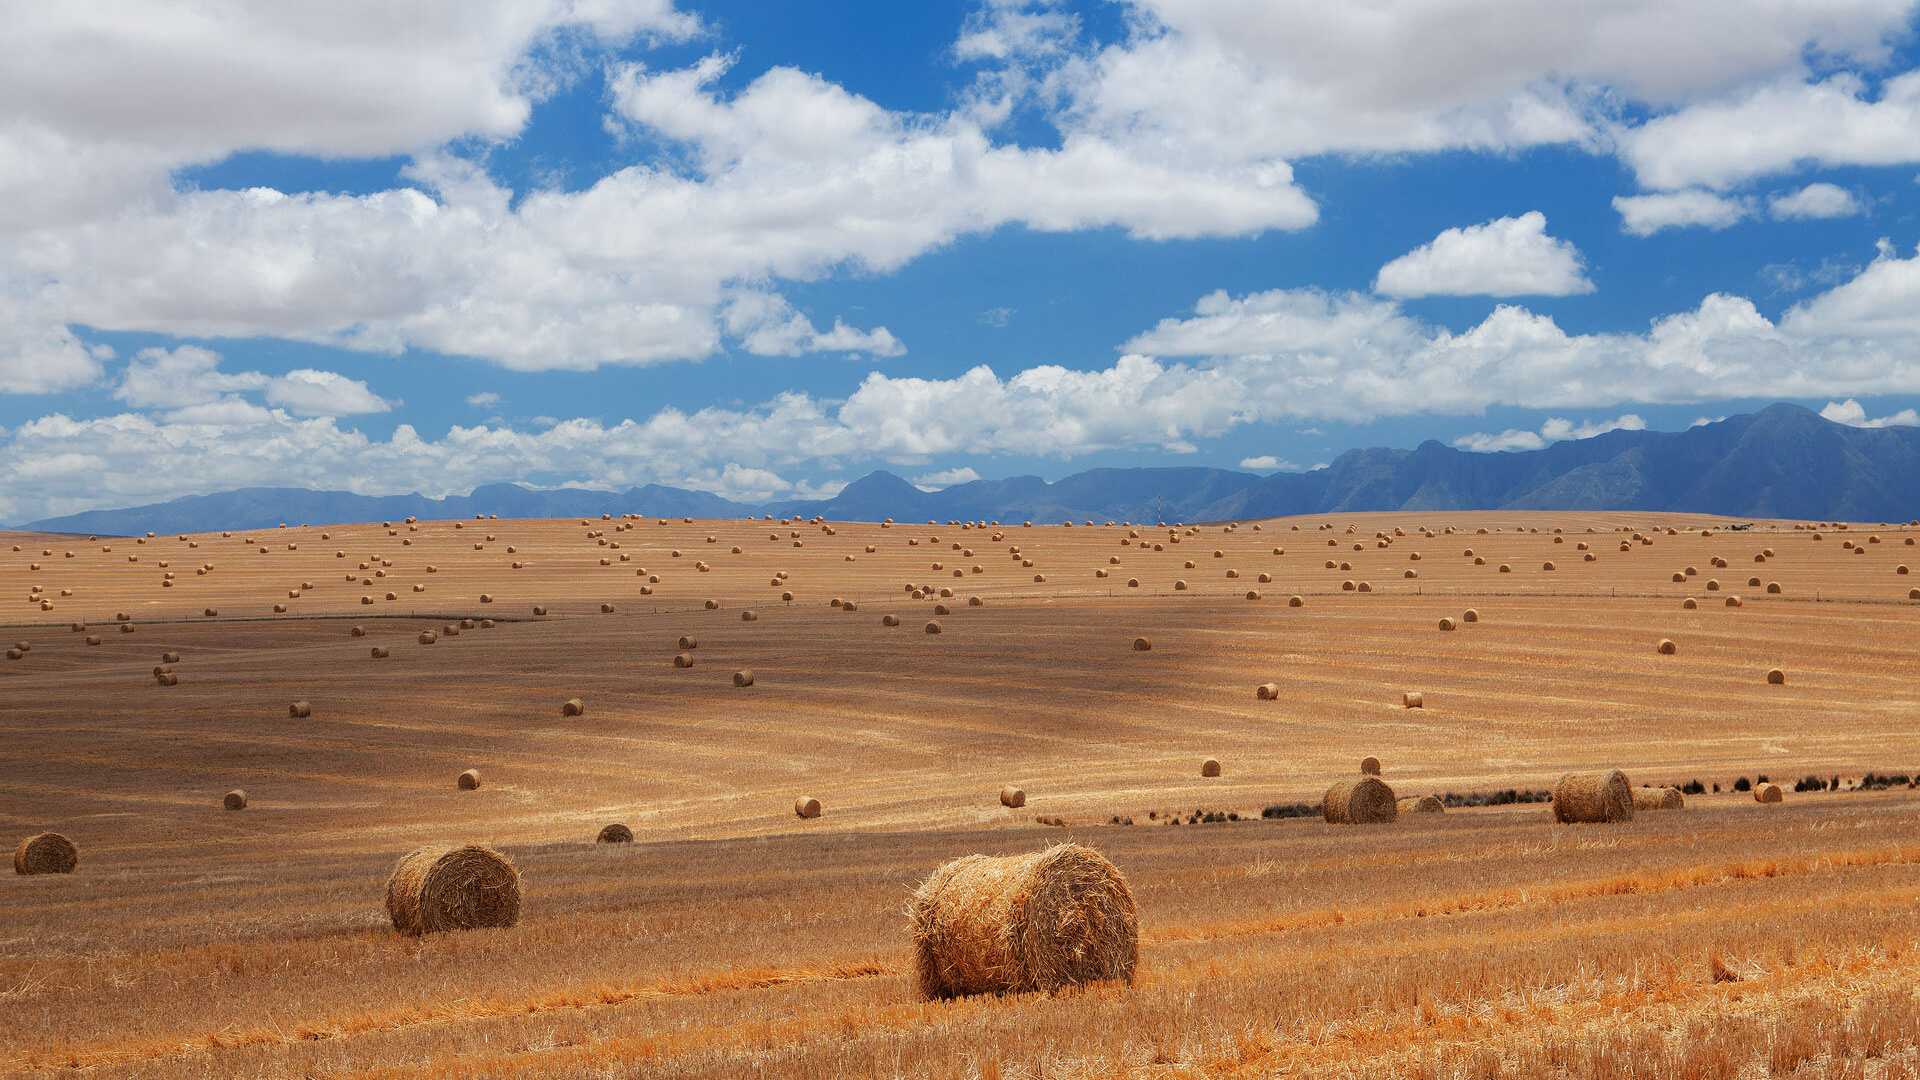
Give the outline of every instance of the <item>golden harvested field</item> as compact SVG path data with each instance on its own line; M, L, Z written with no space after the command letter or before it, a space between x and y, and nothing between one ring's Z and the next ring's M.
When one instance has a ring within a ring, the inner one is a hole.
M1657 514L1406 513L1345 515L1169 529L646 520L394 522L145 539L0 535L1 644L31 646L0 665L0 818L8 842L53 829L80 845L78 873L6 878L0 895L0 1074L138 1077L1920 1076L1920 791L1792 793L1794 778L1914 772L1920 764L1920 527L1802 528ZM1101 850L1128 876L1141 905L1142 956L1135 986L926 1003L915 992L903 909L910 888L954 855L1031 851L1069 837ZM1769 775L1790 789L1779 806L1728 791L1618 825L1558 826L1544 804L1449 809L1372 827L1258 818L1266 806L1311 803L1371 753L1399 795L1548 789L1568 769L1620 766L1640 785ZM494 844L524 875L519 926L406 939L387 925L384 881L401 853L434 841ZM631 825L638 844L593 845L607 822ZM821 818L795 818L797 796L819 798ZM1027 790L1024 808L999 805L1006 784ZM1254 820L1186 824L1196 810ZM176 686L152 674L170 651Z

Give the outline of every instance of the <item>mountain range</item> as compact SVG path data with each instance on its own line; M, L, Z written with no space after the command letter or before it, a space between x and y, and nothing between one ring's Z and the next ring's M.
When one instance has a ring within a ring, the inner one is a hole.
M884 470L868 474L829 499L746 504L705 492L653 485L620 492L573 489L541 490L505 483L482 486L466 496L369 496L307 489L249 488L118 510L100 510L28 523L22 529L107 535L190 532L406 518L597 516L601 513L704 517L817 515L836 520L1152 520L1192 522L1345 511L1498 509L1688 511L1732 516L1894 522L1920 516L1920 427L1859 428L1834 423L1799 405L1781 404L1678 432L1617 430L1528 452L1468 452L1430 440L1413 449L1358 448L1313 471L1270 475L1206 468L1094 469L1049 482L1034 476L974 481L927 492Z

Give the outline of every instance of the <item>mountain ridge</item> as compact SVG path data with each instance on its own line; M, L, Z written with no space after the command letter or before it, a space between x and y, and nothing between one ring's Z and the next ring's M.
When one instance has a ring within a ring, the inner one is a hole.
M511 483L484 484L465 496L363 495L289 488L246 488L121 509L90 511L28 523L20 529L105 535L194 532L270 527L281 522L334 523L405 518L597 516L602 513L705 517L816 515L836 520L1216 520L1369 510L1639 510L1827 520L1894 521L1920 517L1920 428L1849 428L1802 407L1785 403L1678 432L1616 430L1527 451L1471 452L1430 440L1412 449L1373 447L1350 449L1319 470L1265 475L1201 467L1100 468L1049 481L1033 475L972 481L927 493L884 469L868 473L829 499L746 504L705 492L652 484L622 492L578 488L534 489Z

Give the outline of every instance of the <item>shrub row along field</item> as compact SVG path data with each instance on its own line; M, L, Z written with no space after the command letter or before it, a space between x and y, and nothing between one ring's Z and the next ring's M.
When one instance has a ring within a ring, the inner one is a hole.
M1916 1071L1913 921L1920 908L1920 800L1877 779L1914 772L1918 619L1906 527L1758 527L1675 515L1395 514L1183 528L618 520L399 522L146 539L11 536L0 553L11 659L0 661L0 818L11 842L55 830L78 844L74 873L11 877L0 891L0 1072L144 1076L786 1076L1679 1075ZM1140 938L1133 987L925 1000L906 902L942 863L967 854L1030 855L1068 839L1098 850L1132 886ZM395 933L387 881L407 851L449 843L493 846L519 869L515 926L419 937ZM1612 825L1556 825L1545 792L1563 773L1618 769L1641 786L1722 785ZM1356 783L1341 801L1393 822L1338 827L1308 813L1375 756L1384 793ZM1774 805L1732 785L1762 773L1790 790ZM618 824L636 843L594 843Z

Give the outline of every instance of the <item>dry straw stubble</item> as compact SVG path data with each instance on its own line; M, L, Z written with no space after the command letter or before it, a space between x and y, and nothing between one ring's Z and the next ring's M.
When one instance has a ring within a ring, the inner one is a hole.
M1099 853L1079 845L1061 844L1036 853L1005 856L969 855L942 865L915 891L908 909L921 993L932 999L979 993L1047 992L1108 979L1131 983L1138 956L1138 915L1133 895L1120 871Z
M487 927L512 927L518 920L521 899L520 876L511 863L497 852L480 845L422 847L403 857L395 867L387 887L387 910L396 930L410 935Z

